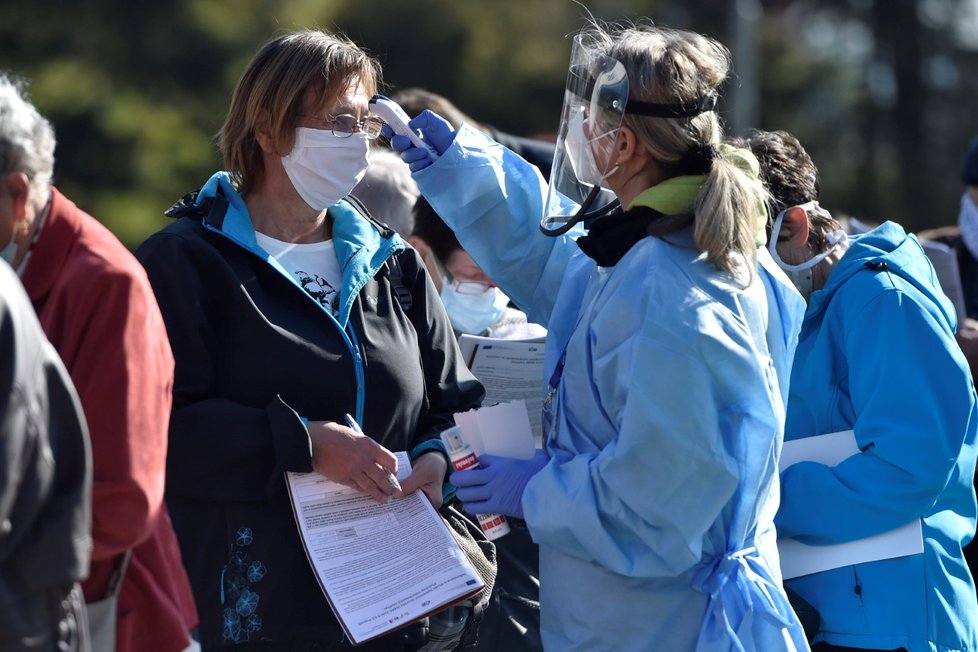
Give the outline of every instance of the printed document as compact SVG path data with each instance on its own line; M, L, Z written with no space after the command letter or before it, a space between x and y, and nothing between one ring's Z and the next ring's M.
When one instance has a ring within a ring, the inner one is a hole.
M531 429L538 446L542 446L542 404L544 388L543 373L545 338L517 339L498 339L464 334L459 339L460 350L470 370L483 385L486 392L485 405L521 400L525 403Z
M891 531L861 539L839 544L819 546L804 544L794 539L780 538L778 544L783 580L836 568L872 561L923 553L922 527L920 519L916 519ZM853 455L860 453L852 429L784 442L778 469L782 471L792 464L802 461L813 461L833 466Z
M312 568L334 613L350 640L357 644L385 634L474 595L484 588L484 583L459 546L443 520L420 490L385 504L378 503L364 493L329 480L320 474L287 472L286 480L299 532ZM398 451L398 480L403 481L411 472L407 453Z

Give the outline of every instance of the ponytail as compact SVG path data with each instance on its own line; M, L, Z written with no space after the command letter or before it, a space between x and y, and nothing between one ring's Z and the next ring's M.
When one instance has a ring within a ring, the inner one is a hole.
M758 163L750 152L722 144L717 150L708 174L694 205L694 242L716 268L735 274L745 260L749 262L748 269L754 270L757 246L763 243L763 231L766 219L765 203L767 199L767 192L757 175Z

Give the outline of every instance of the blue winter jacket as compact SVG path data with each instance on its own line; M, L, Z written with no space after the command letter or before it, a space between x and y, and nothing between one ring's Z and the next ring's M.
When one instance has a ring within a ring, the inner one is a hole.
M954 339L955 313L918 241L896 224L888 223L855 239L831 273L824 288L812 294L801 333L790 384L785 439L795 439L853 428L860 452L832 468L812 462L794 464L782 473L782 502L776 521L780 535L796 538L808 544L840 543L885 532L919 518L923 524L924 554L850 566L789 580L787 584L821 612L819 639L841 646L888 650L903 647L912 652L978 650L978 609L974 585L961 551L975 532L976 502L973 486L978 424L975 391L967 364Z
M565 358L554 410L555 425L546 444L552 460L528 482L522 503L532 537L540 545L542 634L546 648L558 650L754 650L761 652L807 649L803 633L782 591L773 524L778 499L777 462L783 430L782 380L786 378L803 305L781 274L743 269L739 279L715 269L694 247L689 229L662 238L642 237L614 266L598 267L570 237L549 238L537 230L546 188L538 172L508 150L464 127L451 147L432 165L414 175L424 195L453 228L467 251L532 320L549 326L543 385Z

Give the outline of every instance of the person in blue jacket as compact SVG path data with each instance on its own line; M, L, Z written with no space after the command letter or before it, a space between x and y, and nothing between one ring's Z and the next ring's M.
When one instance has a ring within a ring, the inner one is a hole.
M386 475L396 469L395 451L409 451L413 473L401 484L404 494L422 488L435 507L441 506L448 462L438 433L453 425L453 413L478 407L484 392L461 360L450 323L419 256L397 234L371 219L350 193L368 166L369 143L381 126L367 111L379 71L376 62L347 39L313 30L287 33L263 44L240 78L219 140L226 167L169 210L177 221L147 239L137 250L160 304L176 364L165 495L200 614L200 637L203 650L230 648L273 652L352 649L318 584L297 531L283 473L313 471L384 501L393 491ZM425 643L421 624L363 643L357 650L408 651ZM345 423L345 414L353 415L363 434Z
M838 544L880 534L920 519L924 553L851 565L790 579L786 584L820 613L820 625L813 648L818 651L845 650L978 651L978 605L973 582L961 550L973 537L976 524L976 500L972 482L975 473L978 420L975 391L969 368L954 338L956 311L940 289L934 270L916 238L889 221L863 235L847 238L829 212L818 206L817 169L799 142L784 132L758 132L747 141L760 160L779 213L772 226L771 251L808 301L791 377L785 433L786 441L852 429L860 452L833 466L805 461L787 467L781 474L781 505L775 521L780 535L812 545Z
M524 519L540 550L541 630L547 650L754 651L808 650L804 633L782 590L773 519L778 505L777 462L782 439L784 391L804 303L758 245L764 222L756 161L749 152L724 145L715 102L729 65L729 51L707 36L643 24L584 29L574 40L554 168L548 189L536 168L466 124L456 132L436 114L425 112L410 121L434 147L435 155L395 135L391 143L411 165L423 195L454 229L466 251L534 321L548 325L544 404L546 444L530 461L483 455L480 470L455 472L451 477L468 512L498 512ZM591 220L587 236L573 230L579 220Z

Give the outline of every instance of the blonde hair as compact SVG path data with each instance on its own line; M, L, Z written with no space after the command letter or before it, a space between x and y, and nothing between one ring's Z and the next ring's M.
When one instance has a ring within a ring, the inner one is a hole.
M720 147L724 134L716 111L708 110L691 117L651 117L630 113L626 104L623 124L634 132L667 177L684 174L681 163L688 160L691 152L709 151L707 178L694 204L694 242L716 268L733 273L741 266L739 260L756 260L758 208L767 194L761 181L743 168L744 161L727 147ZM649 23L604 27L595 23L583 32L582 42L591 50L621 62L629 79L629 100L649 103L692 106L709 94L715 94L730 70L730 53L721 43L694 32L657 27Z
M380 64L357 45L344 37L315 30L306 30L284 34L265 43L247 66L235 88L227 117L217 137L226 170L230 173L236 189L243 195L261 183L264 173L262 151L257 139L257 129L260 125L269 132L277 148L284 152L290 151L294 142L294 129L308 93L316 93L322 104L332 103L354 85L362 84L367 94L374 94L380 81Z

